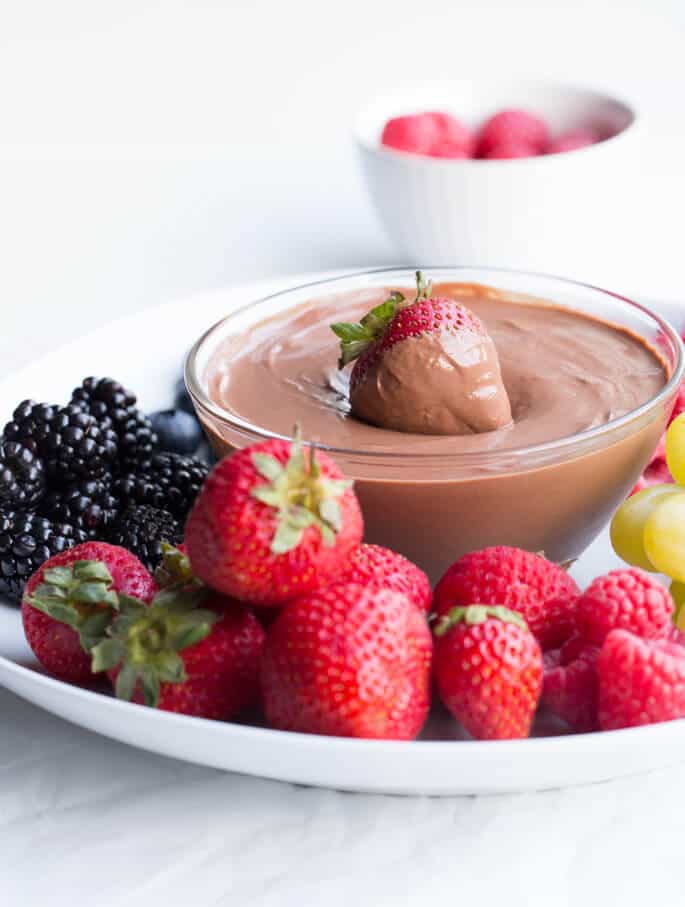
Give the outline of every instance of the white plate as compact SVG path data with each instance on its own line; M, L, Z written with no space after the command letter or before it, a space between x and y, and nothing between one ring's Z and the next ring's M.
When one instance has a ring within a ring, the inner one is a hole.
M18 609L0 603L0 683L17 694L55 714L98 733L158 753L209 766L293 782L351 790L396 793L458 794L524 791L599 781L662 767L685 759L685 720L609 733L534 738L526 741L478 742L455 739L454 722L434 714L420 741L409 743L338 739L279 732L257 727L201 720L159 712L63 684L41 673L22 636ZM197 335L232 307L281 288L284 280L209 294L152 309L111 324L46 357L0 383L0 417L6 418L18 401L28 397L50 401L64 400L86 373L113 375L133 387L148 410L169 404L184 352ZM618 563L603 534L572 570L581 584ZM660 305L659 310L680 325L683 320L680 307ZM290 285L320 276L288 279Z

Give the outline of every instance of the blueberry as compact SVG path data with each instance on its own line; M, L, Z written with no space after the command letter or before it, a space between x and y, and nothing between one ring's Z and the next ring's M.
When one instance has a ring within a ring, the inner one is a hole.
M194 410L191 397L189 395L185 385L184 379L182 377L177 380L175 391L175 399L174 404L176 408L192 415L194 415Z
M202 442L203 434L201 427L196 417L180 409L159 411L150 415L150 420L159 440L159 446L161 450L182 454L193 454Z

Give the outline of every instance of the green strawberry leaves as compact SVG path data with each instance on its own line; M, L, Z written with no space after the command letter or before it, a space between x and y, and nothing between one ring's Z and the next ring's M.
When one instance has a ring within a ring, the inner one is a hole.
M206 638L220 617L215 611L199 607L208 594L206 589L197 588L168 588L157 594L149 606L131 597L121 595L119 613L107 630L107 636L92 649L92 671L97 672L118 669L115 684L115 693L118 698L129 701L139 686L146 706L158 706L163 684L180 684L188 680L183 659L179 653Z
M466 606L456 606L437 620L434 627L435 636L443 636L451 629L461 623L472 626L482 623L489 619L494 619L513 624L524 630L528 629L525 619L518 613L500 605L493 605L489 606L478 604Z
M337 366L341 369L364 353L369 346L381 338L397 313L402 309L420 300L429 298L432 291L432 281L425 279L420 269L416 274L417 293L411 304L400 291L392 291L387 299L374 308L357 323L337 323L330 325L331 329L340 340L340 355Z
M331 325L331 329L341 341L338 365L341 369L358 357L373 343L382 336L399 309L406 303L405 297L400 292L392 292L386 300L374 308L357 323L336 323Z
M28 603L53 619L65 624L77 632L83 649L91 654L91 667L94 674L118 669L115 685L117 698L130 700L139 684L145 703L150 706L158 706L162 683L183 683L187 678L183 658L179 653L206 638L220 617L218 613L202 607L210 593L194 575L188 557L176 547L163 543L164 559L157 576L160 589L150 605L113 589L113 577L105 563L98 561L77 561L67 566L48 568L43 572L43 581L28 599Z
M113 587L113 579L106 565L102 562L82 560L63 566L49 568L44 571L42 582L28 599L30 605L53 619L70 627L78 634L83 650L88 652L100 641L119 606L119 597Z
M267 480L267 484L257 485L252 491L252 496L264 504L276 510L276 529L271 545L271 552L277 555L283 554L295 548L301 541L305 531L312 526L317 527L326 546L334 546L336 535L342 530L342 515L339 502L345 491L353 486L352 480L326 478L322 475L313 445L307 456L302 445L300 428L296 427L289 457L285 466L270 454L252 453L252 461L257 473Z

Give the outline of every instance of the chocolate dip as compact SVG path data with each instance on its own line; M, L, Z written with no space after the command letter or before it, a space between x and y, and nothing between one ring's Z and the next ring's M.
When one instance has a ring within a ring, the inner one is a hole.
M350 415L348 370L337 369L338 342L328 325L341 321L356 321L385 298L390 288L342 293L311 300L225 339L212 355L202 381L211 400L226 412L269 432L290 436L295 422L301 423L305 438L336 449L333 454L346 474L355 479L366 522L366 540L392 547L419 563L435 580L460 553L491 544L510 544L544 552L557 561L580 555L634 483L656 445L670 411L672 397L639 419L598 438L580 439L570 453L544 449L521 454L519 450L581 433L627 414L655 396L667 381L668 366L642 339L616 326L550 303L475 284L448 283L434 286L433 293L462 300L483 322L499 356L502 380L511 405L511 421L488 432L488 421L502 417L501 398L475 395L470 406L453 411L454 425L470 431L433 435L380 428ZM255 439L199 407L199 414L219 454ZM437 352L420 339L412 355L429 358ZM443 394L436 378L435 396Z

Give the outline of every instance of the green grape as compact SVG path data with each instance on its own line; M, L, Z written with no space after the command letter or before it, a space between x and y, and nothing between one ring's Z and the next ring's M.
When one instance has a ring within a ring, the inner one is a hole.
M648 559L656 570L667 575L678 582L685 582L685 494L674 494L659 501L645 523L643 537L644 550Z
M685 631L685 583L679 582L674 580L670 586L670 592L675 604L675 610L673 618L674 623L679 630Z
M616 554L629 564L650 571L655 570L646 553L643 543L644 526L659 502L674 495L681 494L685 497L685 491L677 485L669 484L661 484L646 488L626 499L614 515L610 529L611 542Z
M667 465L671 474L677 483L681 485L685 485L685 412L674 420L669 427L666 434L665 447Z

